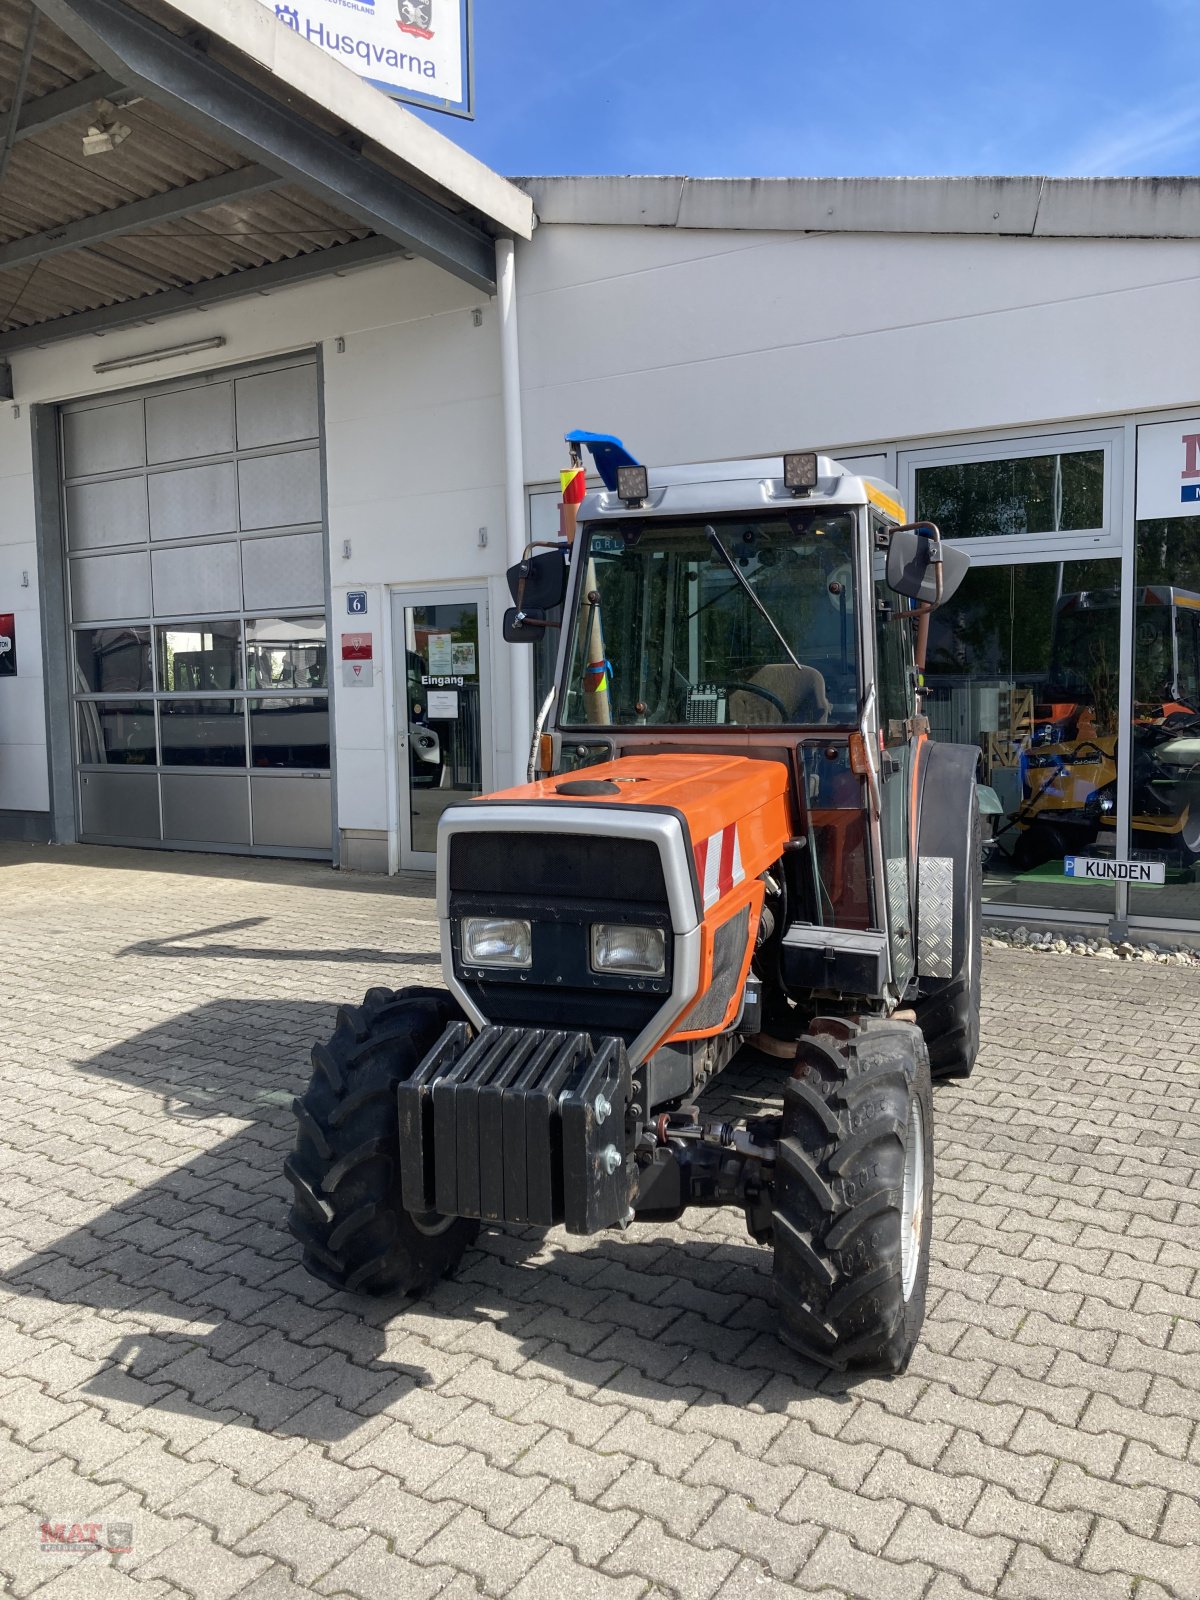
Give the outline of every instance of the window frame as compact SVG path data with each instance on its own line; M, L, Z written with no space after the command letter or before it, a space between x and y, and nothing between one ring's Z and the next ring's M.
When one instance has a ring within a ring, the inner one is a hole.
M897 450L897 479L904 504L917 512L917 472L931 468L1103 451L1103 511L1101 527L1083 530L1041 530L1015 535L948 537L946 541L970 554L973 564L1010 564L1038 560L1078 560L1122 554L1121 519L1123 500L1124 428L1115 427L1067 432L1012 436L960 444Z

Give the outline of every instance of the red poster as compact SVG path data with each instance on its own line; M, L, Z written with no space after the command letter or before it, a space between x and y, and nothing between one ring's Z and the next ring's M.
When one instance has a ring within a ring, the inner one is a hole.
M16 657L15 618L13 614L0 614L0 676L16 675L17 669Z
M373 659L373 641L371 633L343 633L341 637L341 653L343 661L368 661Z

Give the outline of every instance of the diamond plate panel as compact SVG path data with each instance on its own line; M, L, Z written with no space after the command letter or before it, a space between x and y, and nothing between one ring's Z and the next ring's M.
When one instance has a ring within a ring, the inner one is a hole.
M920 856L918 866L918 971L921 976L947 979L953 976L953 858Z
M898 983L906 984L912 976L912 945L907 933L909 920L908 883L907 862L903 859L889 859L886 864L887 897L890 937L894 975Z

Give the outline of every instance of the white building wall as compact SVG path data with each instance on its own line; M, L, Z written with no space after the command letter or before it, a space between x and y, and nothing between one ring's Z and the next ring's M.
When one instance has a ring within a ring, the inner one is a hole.
M319 346L323 357L327 493L332 590L330 625L339 827L380 836L396 821L387 724L391 714L388 586L465 582L487 585L494 617L505 602L505 534L498 322L494 302L426 263L402 261L103 336L70 341L13 357L15 403L0 408L0 611L16 605L19 677L0 679L0 811L46 811L48 786L30 422L31 405L109 392ZM377 670L372 688L340 692L336 660L341 632L373 632ZM105 376L93 372L95 362L217 335L226 339L224 348ZM511 765L507 697L494 696L498 771ZM345 592L365 588L370 595L367 620L347 616ZM503 685L506 666L498 626L493 632L493 681ZM486 549L477 542L481 526L490 530ZM387 858L376 850L362 853L375 863ZM29 571L30 588L20 588L22 571Z
M615 432L652 463L763 455L812 446L857 455L877 444L1078 420L1200 401L1194 351L1200 344L1200 246L1193 242L757 233L547 224L518 253L526 482L556 482L569 426ZM13 358L16 405L0 405L0 610L17 610L19 677L0 680L0 811L45 811L48 799L29 407L319 346L323 361L332 608L330 621L339 826L372 842L349 860L394 861L398 805L390 687L389 586L486 584L491 602L494 770L500 782L513 767L507 661L498 623L507 598L498 320L495 303L421 261L396 263ZM95 361L221 334L223 350L106 377L93 373ZM341 631L373 632L377 671L373 688L340 692L336 662ZM346 590L368 590L367 621L347 617Z
M532 482L553 477L562 461L561 433L571 425L616 433L645 461L667 463L769 454L792 448L859 446L943 434L1031 425L1196 401L1200 385L1192 353L1200 336L1200 247L1195 242L841 234L732 233L609 226L549 225L520 250L522 361L527 476Z

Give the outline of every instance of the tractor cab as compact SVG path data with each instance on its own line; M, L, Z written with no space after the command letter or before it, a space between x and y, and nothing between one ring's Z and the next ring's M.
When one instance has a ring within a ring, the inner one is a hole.
M506 638L519 643L547 627L546 610L565 600L555 688L542 712L529 775L543 779L612 762L638 760L647 774L666 752L720 752L785 766L790 828L782 859L791 919L809 926L853 929L873 939L880 955L871 977L896 1003L918 968L916 885L910 870L912 793L926 736L916 658L923 646L922 615L953 592L967 568L967 557L942 547L933 526L908 527L894 488L850 473L829 458L815 455L649 472L634 464L619 465L597 450L605 486L579 502L558 549L530 557L508 575L517 604L506 616ZM831 988L843 981L834 968L858 964L862 951L828 957ZM927 889L927 933L931 943L933 916Z

